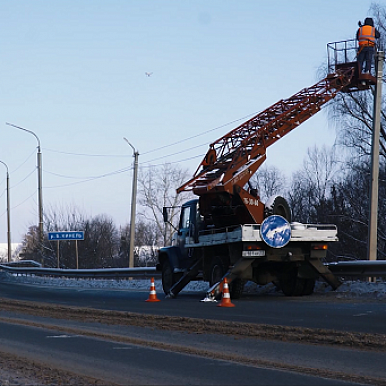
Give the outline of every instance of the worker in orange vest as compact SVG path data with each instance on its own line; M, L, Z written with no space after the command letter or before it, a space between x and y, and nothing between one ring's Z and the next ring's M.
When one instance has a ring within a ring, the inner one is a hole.
M356 37L359 44L359 48L357 58L359 65L360 72L365 73L370 73L375 53L376 41L380 36L380 34L374 26L373 18L367 17L365 20L363 26L360 21L358 24L360 28L358 29ZM362 67L365 62L365 68Z

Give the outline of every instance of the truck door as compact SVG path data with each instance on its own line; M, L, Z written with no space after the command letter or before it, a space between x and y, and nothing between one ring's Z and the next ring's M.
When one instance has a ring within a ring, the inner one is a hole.
M181 214L178 235L178 239L177 243L181 252L181 256L180 267L185 268L189 267L189 261L190 253L189 249L185 247L186 242L187 238L193 236L191 234L194 228L195 216L195 205L193 209L193 207L189 205L190 206L183 206L181 209Z

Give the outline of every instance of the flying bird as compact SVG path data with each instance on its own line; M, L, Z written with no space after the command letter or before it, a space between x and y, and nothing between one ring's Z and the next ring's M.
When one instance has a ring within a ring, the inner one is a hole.
M148 73L150 72L145 72L145 74L148 78L149 77L154 73L152 72Z

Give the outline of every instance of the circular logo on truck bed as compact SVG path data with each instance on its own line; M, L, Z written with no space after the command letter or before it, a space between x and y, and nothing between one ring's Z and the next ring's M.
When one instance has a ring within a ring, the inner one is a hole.
M288 221L284 217L277 215L273 215L266 218L262 223L260 227L260 233L261 237L266 244L271 247L276 248L281 248L288 244L290 240L291 236L291 227Z

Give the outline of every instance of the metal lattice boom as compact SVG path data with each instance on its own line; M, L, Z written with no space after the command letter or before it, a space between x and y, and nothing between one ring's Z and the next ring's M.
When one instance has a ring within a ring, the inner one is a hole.
M349 67L328 76L311 87L304 89L287 99L281 100L252 118L211 144L207 154L192 178L177 190L179 192L192 190L196 194L200 196L214 189L232 193L234 184L244 186L265 159L266 149L320 110L321 106L336 96L342 89L350 84L354 73L354 68Z

